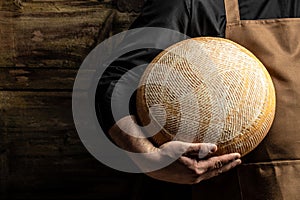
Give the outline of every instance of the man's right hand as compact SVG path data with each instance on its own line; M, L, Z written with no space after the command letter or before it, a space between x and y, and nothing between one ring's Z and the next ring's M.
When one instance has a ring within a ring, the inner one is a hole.
M205 143L189 143L177 141L172 141L164 144L160 147L162 156L161 159L165 159L164 156L176 156L177 152L183 149L187 149L185 153L181 156L174 162L166 167L152 172L147 173L147 175L153 178L160 180L174 183L185 184L195 184L207 179L211 178L225 172L233 168L241 163L240 154L236 153L228 154L220 156L211 157L207 159L197 158L195 155L205 156L216 151L217 147L213 144ZM157 161L152 162L159 162L159 160L155 160Z
M142 131L136 124L134 116L127 116L118 121L110 130L109 133L111 137L117 145L127 151L139 153L146 153L143 161L139 160L133 160L141 169L141 171L148 171L145 170L148 166L153 164L157 166L163 163L167 160L175 160L171 164L155 171L146 172L147 175L153 178L164 181L181 184L195 184L218 175L231 169L241 163L240 154L235 153L212 157L205 159L204 157L217 150L217 145L206 143L190 143L178 141L171 141L164 144L157 148L146 138L140 138L129 135L128 133L133 133L140 136L143 135ZM147 153L154 153L153 156L147 156Z

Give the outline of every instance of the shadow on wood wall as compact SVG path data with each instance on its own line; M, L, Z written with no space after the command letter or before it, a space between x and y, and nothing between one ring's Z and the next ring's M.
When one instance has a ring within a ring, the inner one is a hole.
M86 55L100 42L106 38L121 31L126 30L141 9L142 4L141 0L76 0L0 0L0 114L0 199L126 199L135 183L134 175L116 171L103 165L91 156L82 144L77 134L72 117L72 88L77 71Z

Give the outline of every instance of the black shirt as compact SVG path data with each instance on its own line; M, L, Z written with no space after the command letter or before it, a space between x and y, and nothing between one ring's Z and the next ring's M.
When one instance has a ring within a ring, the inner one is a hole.
M224 4L224 0L147 0L139 17L133 23L129 28L132 29L143 27L161 27L178 31L192 37L208 36L219 37L225 37L226 18ZM123 74L136 66L150 63L155 56L162 50L154 49L144 48L127 53L116 60L106 69L99 82L96 97L96 111L101 126L106 133L118 119L113 118L111 110L111 96L116 83ZM240 15L242 20L252 20L263 19L300 17L300 1L296 0L239 0ZM117 96L114 100L115 105L122 106L130 106L130 110L135 114L135 99L133 95L130 105L123 105L122 96ZM140 74L134 74L130 81L135 82L139 82ZM126 92L126 87L130 87L130 84L123 83L122 87ZM157 41L159 41L160 36L157 34ZM139 42L139 38L136 38L135 42Z

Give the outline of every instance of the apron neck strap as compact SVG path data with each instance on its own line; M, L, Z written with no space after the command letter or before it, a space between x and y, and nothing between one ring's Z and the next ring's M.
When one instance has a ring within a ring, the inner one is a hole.
M234 24L239 22L240 21L240 17L239 6L238 0L224 0L225 7L226 17L227 24Z

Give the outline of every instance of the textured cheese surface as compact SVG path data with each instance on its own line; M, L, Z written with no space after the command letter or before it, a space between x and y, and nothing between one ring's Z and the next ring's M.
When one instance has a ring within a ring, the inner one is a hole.
M146 69L140 83L141 87L137 90L137 108L140 121L145 125L152 119L162 130L151 138L159 145L171 140L177 140L189 142L210 142L218 145L218 154L233 152L240 152L243 156L254 149L266 135L274 119L275 107L275 92L271 78L263 65L251 52L239 45L226 39L207 37L200 37L182 41L170 47L158 55ZM148 109L157 107L164 109Z

